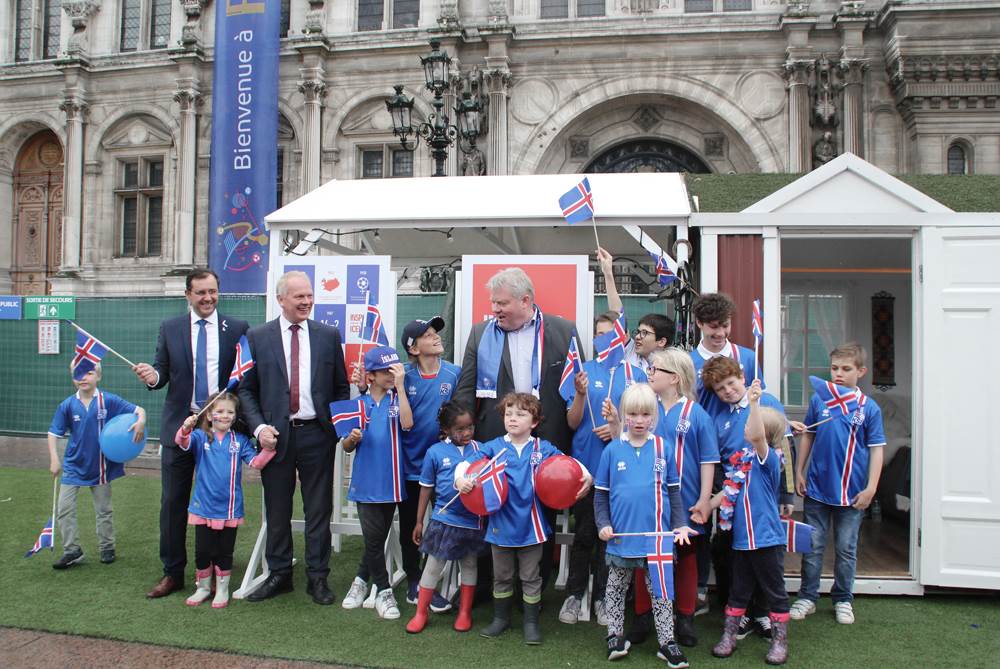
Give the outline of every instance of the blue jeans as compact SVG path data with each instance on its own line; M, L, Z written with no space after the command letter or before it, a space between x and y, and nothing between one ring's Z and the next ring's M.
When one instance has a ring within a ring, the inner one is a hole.
M855 576L859 532L864 512L852 507L831 506L806 496L804 500L804 521L814 528L811 552L802 556L801 577L801 586L798 594L799 598L816 602L819 597L819 589L826 539L832 521L835 549L834 580L831 596L835 603L852 601Z

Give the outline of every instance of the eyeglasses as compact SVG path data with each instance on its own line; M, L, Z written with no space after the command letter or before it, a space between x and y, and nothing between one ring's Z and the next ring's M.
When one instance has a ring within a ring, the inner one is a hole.
M653 366L649 367L649 371L654 371L663 373L674 374L678 374L675 371L657 367Z
M636 329L632 333L633 338L640 338L638 339L644 338L647 336L655 336L655 332L650 330Z

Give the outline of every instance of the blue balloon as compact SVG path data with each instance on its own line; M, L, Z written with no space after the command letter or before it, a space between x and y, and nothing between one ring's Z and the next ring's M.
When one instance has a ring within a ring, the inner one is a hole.
M115 462L122 463L128 462L138 456L144 448L146 436L144 431L142 440L138 444L133 441L133 432L127 431L136 421L138 417L133 413L118 415L107 421L99 438L101 450L107 459Z

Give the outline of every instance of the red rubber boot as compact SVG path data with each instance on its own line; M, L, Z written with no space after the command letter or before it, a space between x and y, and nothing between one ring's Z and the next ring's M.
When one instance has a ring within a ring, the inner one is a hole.
M406 632L413 634L421 632L425 627L428 621L428 615L429 607L433 597L434 592L434 588L428 588L420 587L418 595L417 609L415 615L406 625Z
M460 588L460 608L453 627L457 632L466 632L470 630L472 626L472 619L471 612L473 607L476 585L462 585Z

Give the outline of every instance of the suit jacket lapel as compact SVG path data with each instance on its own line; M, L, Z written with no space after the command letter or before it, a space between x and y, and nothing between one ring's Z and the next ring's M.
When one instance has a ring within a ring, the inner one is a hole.
M268 348L276 358L278 366L284 376L286 385L289 383L289 376L283 348L283 340L281 328L279 319L271 320L270 335L272 339L272 343Z
M189 313L183 324L182 331L184 335L181 342L186 359L190 360L192 373L192 384L194 383L195 371L195 360L194 353L192 349L191 339L192 335L192 326L190 313Z
M511 354L508 343L508 333L505 332L502 354L501 358L503 370L511 383L511 388L513 388L513 384L514 378L512 370ZM497 378L497 386L499 389L501 379Z
M316 321L306 320L309 337L310 351L310 373L314 387L317 376L320 356L318 349L319 345L318 338L318 328Z

